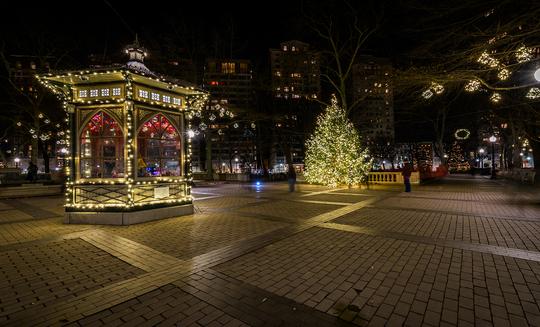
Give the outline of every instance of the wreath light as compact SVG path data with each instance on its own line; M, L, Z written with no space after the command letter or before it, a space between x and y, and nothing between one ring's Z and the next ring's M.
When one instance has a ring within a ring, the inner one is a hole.
M471 133L468 129L457 129L454 135L457 140L465 140L469 138Z

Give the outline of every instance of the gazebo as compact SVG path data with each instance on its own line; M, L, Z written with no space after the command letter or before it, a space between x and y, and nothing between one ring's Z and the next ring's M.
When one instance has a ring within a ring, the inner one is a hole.
M156 75L143 64L147 52L136 42L125 49L129 59L126 65L96 68L82 71L68 71L36 76L39 80L62 100L69 128L66 134L67 155L66 164L65 223L74 223L126 225L152 220L193 213L191 190L192 175L190 166L191 134L189 120L194 111L201 110L207 98L207 93L186 82Z

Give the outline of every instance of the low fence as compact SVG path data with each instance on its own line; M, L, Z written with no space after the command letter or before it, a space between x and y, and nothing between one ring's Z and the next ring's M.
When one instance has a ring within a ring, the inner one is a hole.
M403 184L404 182L403 176L401 175L401 171L394 172L369 172L368 179L369 183L376 184ZM410 178L410 184L420 184L420 176L419 172L412 172Z
M31 197L36 196L47 196L58 195L62 194L63 186L61 185L54 185L32 184L25 184L20 186L0 187L0 199L9 198Z
M231 181L246 182L250 181L250 174L242 173L213 173L212 178L209 178L208 174L204 172L196 172L198 173L193 173L193 176L194 180L202 180L225 181Z
M401 171L396 171L394 172L370 172L368 177L369 183L376 184L404 184L403 176L401 175ZM228 173L213 173L213 180L216 181L248 182L254 177L252 175L243 173L234 174ZM412 172L410 179L411 184L420 184L420 172ZM194 180L207 180L209 176L205 173L194 173ZM279 180L286 180L286 174L277 174L278 176L270 176L268 180L270 181ZM299 173L297 175L297 182L301 182L305 181L303 174Z
M31 182L26 178L28 177L26 173L22 173L19 168L0 168L0 185L19 185ZM52 171L49 173L38 173L34 182L48 184L63 184L65 181L65 177L63 171Z
M536 173L535 170L531 169L512 169L514 170L506 171L498 171L497 174L509 179L517 181L524 184L534 184L535 177Z

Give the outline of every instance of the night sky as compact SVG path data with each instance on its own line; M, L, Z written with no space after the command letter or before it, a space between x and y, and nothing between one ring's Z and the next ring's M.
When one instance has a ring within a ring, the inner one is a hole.
M83 5L73 3L39 2L31 5L21 2L13 4L11 20L3 20L2 31L11 48L23 51L29 38L45 38L58 47L69 49L70 56L84 63L84 58L90 53L106 53L111 55L133 40L134 33L138 33L141 43L151 49L153 45L162 45L163 38L182 39L181 32L187 30L206 42L209 52L216 52L215 45L216 41L229 45L232 38L233 57L253 59L256 63L262 56L267 56L269 48L278 47L282 40L298 39L316 45L320 40L314 36L305 23L305 17L316 15L320 12L327 12L337 19L344 8L328 3L323 6L317 1L296 1L279 1L242 4L233 4L229 1L213 2L192 2L186 7L184 1L153 6L149 3L142 5L129 4L110 1L97 1ZM358 13L368 22L375 15L382 16L378 33L368 43L366 52L386 56L393 56L409 44L406 36L396 34L410 19L408 6L397 2L387 1L363 1ZM225 56L228 50L226 45L221 45L216 56Z
M322 49L324 44L306 24L307 18L327 14L338 22L346 12L341 1L290 1L248 2L244 4L228 1L214 2L200 1L161 3L146 2L141 4L109 1L98 1L82 3L49 1L31 4L21 1L10 4L11 17L1 21L4 52L26 54L34 52L37 43L41 50L64 58L63 68L79 68L87 66L89 53L122 61L121 50L134 39L134 33L138 34L140 42L149 50L150 56L160 54L164 59L190 56L201 64L205 58L228 57L253 60L255 78L267 74L269 67L268 49L278 47L281 41L296 39L310 43L317 49ZM351 1L358 11L358 17L369 26L377 25L378 29L363 47L362 53L391 58L397 68L406 67L412 50L419 45L432 41L457 22L480 13L494 1L479 1L476 11L453 11L454 6L464 1L439 1L426 8L424 1ZM395 98L397 134L411 134L420 139L432 137L429 133L429 125L409 131L410 122L399 122L400 98ZM465 121L471 121L471 117L458 112Z

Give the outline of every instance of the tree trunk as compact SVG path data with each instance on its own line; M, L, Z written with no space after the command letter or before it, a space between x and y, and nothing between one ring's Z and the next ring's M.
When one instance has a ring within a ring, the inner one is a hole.
M48 146L47 142L42 141L38 142L38 143L40 147L43 159L44 168L44 172L46 173L50 173L50 159L48 150Z
M37 165L38 161L38 151L39 143L37 138L33 138L32 136L31 145L31 157L30 155L31 162L32 162Z
M212 156L212 134L210 130L208 129L206 133L206 148L205 146L206 154L206 167L207 177L209 180L213 179L213 175Z

